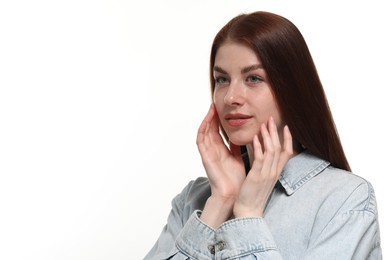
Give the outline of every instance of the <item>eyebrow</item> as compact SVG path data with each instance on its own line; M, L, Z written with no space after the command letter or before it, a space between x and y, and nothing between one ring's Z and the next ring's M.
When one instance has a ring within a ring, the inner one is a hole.
M241 73L244 74L249 72L253 70L259 69L263 69L263 66L260 64L255 64L250 66L244 67L241 71ZM228 74L225 70L218 66L214 66L213 70L216 72L218 72L224 74Z
M241 72L242 74L247 73L253 70L259 69L263 69L263 68L262 64L255 64L250 66L249 66L242 69Z
M225 70L218 66L214 66L213 70L216 72L218 72L224 74L228 74Z

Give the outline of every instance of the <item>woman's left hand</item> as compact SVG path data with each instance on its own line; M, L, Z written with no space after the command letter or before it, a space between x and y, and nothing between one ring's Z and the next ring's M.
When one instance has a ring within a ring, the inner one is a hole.
M235 202L233 209L233 214L235 218L239 217L262 216L269 197L286 163L293 156L293 147L291 134L287 126L284 127L283 132L283 148L280 142L277 128L272 117L268 120L267 126L264 124L261 125L261 135L263 142L264 149L263 149L257 135L253 138L254 160L253 164L242 186L238 197Z

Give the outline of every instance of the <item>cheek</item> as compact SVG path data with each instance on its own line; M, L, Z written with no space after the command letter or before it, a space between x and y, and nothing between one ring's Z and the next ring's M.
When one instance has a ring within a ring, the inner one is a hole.
M274 119L276 125L279 130L283 128L285 124L283 120L280 112L278 108L276 107L271 113Z
M215 106L219 121L222 127L223 127L224 122L223 118L224 104L224 100L222 96L223 95L218 94L214 94L213 99L214 104Z
M282 124L281 119L282 121L280 110L279 110L277 105L272 98L268 98L264 99L258 99L253 102L253 107L255 107L255 109L259 123L266 123L271 115L274 119L276 124L278 125Z
M273 102L272 105L273 109L272 107L272 112L271 112L275 121L277 125L279 125L283 124L282 119L281 113L279 108L276 103L277 102Z
M224 105L224 98L223 93L220 92L222 91L215 91L213 97L213 101L217 110L218 114L220 114L220 111L221 113Z
M221 91L219 89L215 88L213 94L213 99L214 103L215 103L219 102L221 95Z

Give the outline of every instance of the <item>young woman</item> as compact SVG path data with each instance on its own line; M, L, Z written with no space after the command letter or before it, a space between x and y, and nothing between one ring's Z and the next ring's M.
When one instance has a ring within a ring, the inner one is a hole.
M321 82L307 46L298 29L288 20L278 15L266 12L257 12L237 16L224 26L216 36L211 49L210 72L213 103L198 131L197 143L208 178L199 178L189 183L180 194L174 198L168 221L158 240L145 259L343 259L381 259L380 237L376 203L373 189L369 182L352 174L337 133Z

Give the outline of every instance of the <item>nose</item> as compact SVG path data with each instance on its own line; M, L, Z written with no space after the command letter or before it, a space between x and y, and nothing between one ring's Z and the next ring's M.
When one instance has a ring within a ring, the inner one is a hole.
M231 83L228 88L228 89L224 98L224 103L227 105L234 106L238 106L243 104L244 100L244 90L240 84L238 83Z

